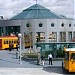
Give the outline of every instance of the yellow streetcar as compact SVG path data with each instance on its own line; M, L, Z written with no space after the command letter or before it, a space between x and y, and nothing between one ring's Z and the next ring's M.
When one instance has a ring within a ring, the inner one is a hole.
M0 37L0 50L4 49L8 49L9 48L9 44L13 44L13 48L16 48L16 46L18 42L18 37L14 36L2 36L4 37Z
M9 44L13 44L13 48L16 48L16 45L19 44L19 40L17 36L3 36L1 37L0 38L0 50L5 49L9 49ZM23 42L25 43L25 48L27 48L32 47L32 42L28 41ZM24 37L27 39L29 37Z
M65 56L63 63L63 65L64 69L69 71L70 72L75 72L75 48L64 48Z

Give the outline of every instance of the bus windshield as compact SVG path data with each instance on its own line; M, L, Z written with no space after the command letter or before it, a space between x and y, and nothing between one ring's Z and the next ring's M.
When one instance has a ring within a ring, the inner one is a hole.
M65 60L69 61L69 52L65 52Z
M71 59L75 61L75 53L71 53Z

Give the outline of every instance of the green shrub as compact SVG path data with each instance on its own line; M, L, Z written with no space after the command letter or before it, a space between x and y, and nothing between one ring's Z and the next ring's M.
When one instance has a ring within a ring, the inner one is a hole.
M64 57L64 51L62 50L51 50L49 51L42 51L41 54L45 56L47 59L48 57L48 56L50 53L54 56L52 57L56 57L59 58L57 57L61 58Z
M28 53L24 53L22 54L23 58L37 58L37 54L32 54L34 53L30 54Z
M44 55L47 59L49 57L47 56L51 53L53 56L53 51L51 50L49 51L43 51L42 54L44 53Z
M57 57L60 57L58 58L62 57L63 59L64 55L64 51L62 50L57 50Z
M27 55L28 58L37 58L37 55Z

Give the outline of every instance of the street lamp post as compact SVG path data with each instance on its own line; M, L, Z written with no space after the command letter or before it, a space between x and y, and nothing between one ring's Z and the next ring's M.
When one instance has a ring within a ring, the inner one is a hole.
M19 41L20 53L19 52L20 56L20 64L22 64L21 57L21 38L22 34L20 33L18 34L19 40Z

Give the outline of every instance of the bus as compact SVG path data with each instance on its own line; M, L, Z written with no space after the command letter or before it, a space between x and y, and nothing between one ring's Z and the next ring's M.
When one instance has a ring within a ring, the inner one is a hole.
M75 48L64 48L64 50L65 56L63 61L63 65L62 65L65 70L68 70L68 72L75 72Z

